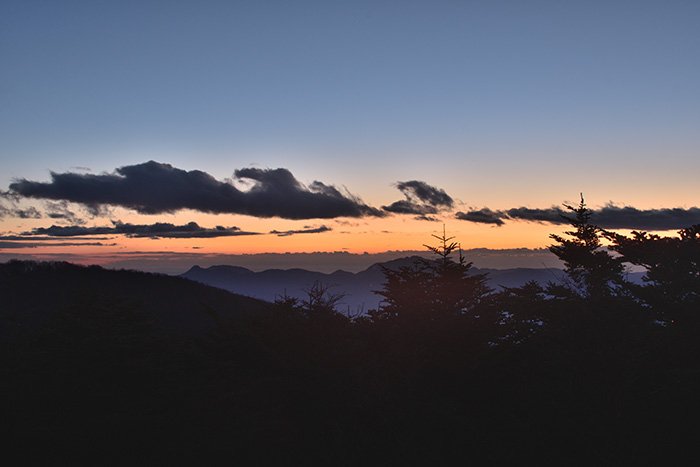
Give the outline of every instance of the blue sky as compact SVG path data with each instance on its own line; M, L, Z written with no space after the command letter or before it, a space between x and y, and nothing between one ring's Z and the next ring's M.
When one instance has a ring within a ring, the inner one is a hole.
M395 163L419 167L430 154L470 169L463 159L479 162L479 154L498 154L500 165L563 147L633 156L634 151L670 143L677 150L697 151L700 116L700 3L691 1L333 2L61 2L5 1L0 16L0 51L2 55L0 137L4 182L11 176L46 176L46 169L85 165L104 170L153 156L164 161L202 168L224 176L240 165L291 166L313 177L334 176L333 164L348 169L386 157L388 173ZM344 170L348 183L362 180L361 174ZM680 154L678 162L696 168L688 154Z

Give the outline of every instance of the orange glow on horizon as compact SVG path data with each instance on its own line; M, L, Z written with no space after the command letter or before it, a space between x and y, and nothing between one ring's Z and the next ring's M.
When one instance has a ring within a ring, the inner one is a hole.
M435 243L432 234L442 233L443 222L429 222L397 217L363 221L358 226L338 225L333 221L323 224L332 228L330 232L281 236L268 233L273 225L280 231L279 223L256 219L257 229L241 229L266 233L258 235L247 235L211 238L131 238L120 235L98 240L106 246L51 246L51 243L72 243L71 237L59 238L41 247L4 250L5 253L30 254L35 255L72 254L95 259L126 253L156 253L161 252L178 253L220 254L293 253L323 252L378 253L393 250L424 250L424 244ZM451 220L445 222L448 235L455 237L455 241L460 242L463 249L482 248L496 249L523 248L542 248L550 244L549 233L562 233L567 227L525 222L511 222L501 227L496 227ZM304 228L295 222L287 226L290 230ZM202 222L203 227L212 225Z
M366 218L322 219L295 221L276 218L258 218L236 215L218 215L187 211L156 216L139 215L121 208L116 208L109 218L135 224L151 224L155 222L167 222L178 225L194 221L204 228L212 228L216 226L237 227L243 232L254 232L258 234L210 238L131 238L121 235L98 235L86 240L74 240L70 237L58 237L49 242L33 242L33 248L10 248L0 249L3 255L30 255L34 256L73 255L79 262L104 262L106 258L135 253L155 254L159 252L215 255L220 254L292 253L329 252L378 253L387 251L424 250L424 244L434 243L431 235L441 233L444 223L449 236L454 236L465 250L476 248L502 249L519 248L544 248L551 244L549 235L553 233L561 234L568 226L521 221L508 221L500 227L457 220L450 214L445 214L436 222L417 220L407 215L397 215L380 218ZM0 230L6 234L28 232L35 227L48 227L46 219L28 219L14 220L0 220ZM274 230L278 231L311 229L326 226L332 230L321 233L301 233L285 236L269 233ZM88 221L87 226L111 226L110 219L97 218ZM57 246L62 243L75 243L80 242L89 243L99 242L103 245ZM589 202L590 207L601 206L599 202Z

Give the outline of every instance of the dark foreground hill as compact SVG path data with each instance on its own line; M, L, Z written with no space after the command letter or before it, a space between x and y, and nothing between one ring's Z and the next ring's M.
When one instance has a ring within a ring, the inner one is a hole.
M522 291L483 307L473 316L422 317L351 321L337 314L249 300L182 279L61 264L13 263L1 265L0 362L0 435L4 464L13 465L675 465L681 459L695 466L700 382L698 319L680 326L655 320L656 316L623 298L600 301L573 298L549 300Z
M104 269L98 266L85 267L63 262L40 263L28 261L13 261L0 265L0 316L3 321L0 336L9 336L46 326L59 313L70 313L88 309L97 313L103 310L116 313L120 310L125 310L143 320L151 322L155 329L163 332L186 334L200 334L213 329L217 320L232 319L242 314L251 313L269 308L269 304L244 296L240 296L180 278L163 275L122 270L118 271Z

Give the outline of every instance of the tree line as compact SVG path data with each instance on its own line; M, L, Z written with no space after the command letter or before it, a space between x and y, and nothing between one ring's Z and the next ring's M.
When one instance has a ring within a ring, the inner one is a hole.
M487 274L472 274L472 263L467 261L454 237L432 235L438 242L437 246L423 245L435 254L434 260L417 258L413 264L395 269L383 267L385 282L380 290L374 291L383 298L380 307L355 320L373 323L384 321L430 321L457 317L477 319L495 312L511 321L524 317L526 322L544 324L545 316L533 317L532 310L546 303L564 310L576 306L598 309L636 310L646 315L658 326L683 325L700 315L700 224L678 230L677 236L661 236L642 231L634 231L628 236L601 228L595 223L582 195L578 206L564 204L570 215L562 215L571 228L562 235L550 234L554 243L548 249L564 263L564 275L544 285L531 281L520 287L504 287L497 292L487 284ZM308 290L308 298L303 301L283 295L277 302L279 306L308 314L337 313L343 293L333 293L330 286L317 283ZM641 284L627 280L627 273L632 265L644 270Z

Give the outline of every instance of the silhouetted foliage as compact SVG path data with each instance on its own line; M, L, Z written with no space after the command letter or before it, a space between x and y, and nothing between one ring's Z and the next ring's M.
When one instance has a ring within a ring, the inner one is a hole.
M571 238L567 238L554 234L549 236L559 244L549 247L550 251L564 262L569 281L566 285L569 293L588 299L599 299L609 297L619 293L624 283L623 277L624 267L621 259L611 256L606 249L602 248L600 240L601 229L591 222L591 212L586 205L582 194L578 207L565 204L566 208L573 213L575 217L562 216L569 222L573 229L564 233ZM554 294L561 295L561 287L554 287L550 291Z
M641 286L632 284L629 285L635 295L658 312L672 319L680 317L671 315L673 310L693 310L697 315L700 308L700 224L680 230L677 237L662 237L656 234L634 231L631 238L614 232L605 232L605 236L613 242L612 249L620 254L626 262L643 267L646 273L643 279L645 284Z
M344 297L343 293L335 293L331 291L331 286L317 281L311 287L306 290L307 297L300 302L302 307L308 314L327 314L338 313L337 307Z
M539 283L531 281L521 287L505 288L493 298L498 312L496 316L497 323L501 328L501 332L493 336L493 344L500 343L512 343L519 344L523 342L530 336L542 330L551 314L552 305L545 290Z
M393 270L385 267L383 269L386 281L382 290L376 292L384 298L381 308L372 314L378 319L396 317L423 319L436 319L447 316L461 316L471 313L485 301L491 291L486 283L486 274L470 274L472 263L466 261L457 243L443 231L442 236L433 235L439 242L437 246L424 245L439 258L433 261L417 258L413 264ZM455 261L454 256L457 251L458 255Z
M432 298L431 288L427 286L433 279L432 271L428 262L421 260L416 260L412 265L401 266L396 270L384 268L385 280L384 288L376 293L383 297L383 302L381 308L370 313L377 319L401 317L416 317L428 315L432 307Z

